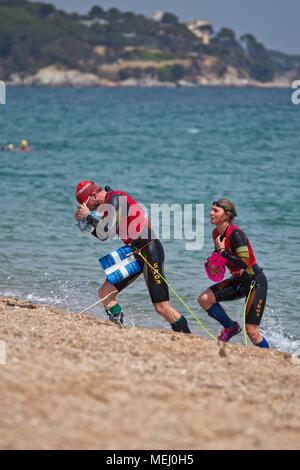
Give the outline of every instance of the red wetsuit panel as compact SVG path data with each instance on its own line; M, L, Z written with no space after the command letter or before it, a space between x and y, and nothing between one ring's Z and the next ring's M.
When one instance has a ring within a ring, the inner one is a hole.
M237 226L230 224L226 231L225 236L225 249L227 253L230 253L237 257L239 255L235 251L236 247L232 247L232 243L230 238L232 233L236 230L242 234L246 241L248 249L249 255L249 267L252 267L256 262L256 261L252 247L248 239L242 230ZM232 275L240 275L241 271L241 268L234 266L228 260L227 266L230 271ZM218 230L214 228L212 235L214 242L219 235Z
M126 244L130 244L139 238L145 226L148 226L148 221L144 212L138 204L131 196L126 193L122 191L112 191L107 193L104 204L109 204L113 197L115 200L117 195L119 202L118 209L121 209L121 214L118 220L117 230L117 234L122 240ZM122 207L122 201L121 196L126 200L126 207ZM122 210L125 211L125 215L122 214ZM104 217L106 217L108 213L104 213Z

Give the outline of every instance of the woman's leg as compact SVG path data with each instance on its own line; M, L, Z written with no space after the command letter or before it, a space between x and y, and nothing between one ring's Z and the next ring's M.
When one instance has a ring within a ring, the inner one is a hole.
M214 285L202 292L198 298L198 302L201 307L208 313L208 315L216 320L225 328L233 328L236 324L228 315L222 306L219 302L224 301L234 300L239 297L235 288L235 281L231 278Z
M214 285L204 291L198 298L198 302L201 307L206 310L209 316L219 322L223 327L222 331L218 338L221 341L228 342L231 338L233 336L237 334L241 331L240 325L235 321L230 318L222 306L219 302L233 300L245 296L242 294L239 295L235 284L237 280L230 278Z
M250 324L246 324L246 330L249 338L254 345L257 345L261 343L263 339L263 337L260 332L259 326L257 325Z
M207 289L199 295L198 300L199 305L205 310L207 311L212 305L216 303L216 299L214 294L212 290L209 288Z
M248 300L246 308L246 328L248 336L252 343L256 346L263 348L269 348L267 340L261 335L259 326L263 315L266 302L268 286L267 279L262 271L256 278L256 283L254 288Z

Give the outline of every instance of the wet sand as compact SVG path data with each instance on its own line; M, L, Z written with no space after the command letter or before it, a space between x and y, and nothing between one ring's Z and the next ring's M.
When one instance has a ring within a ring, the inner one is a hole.
M160 330L135 328L122 328L88 315L82 316L51 307L0 297L0 340L5 341L7 350L6 364L0 365L0 449L137 449L300 449L300 368L288 354L233 345L223 345L207 339Z

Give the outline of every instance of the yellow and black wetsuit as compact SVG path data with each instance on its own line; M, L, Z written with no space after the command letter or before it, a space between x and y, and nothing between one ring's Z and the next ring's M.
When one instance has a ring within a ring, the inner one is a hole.
M209 287L214 293L217 302L230 301L247 297L250 291L252 280L255 284L247 304L246 317L246 323L250 324L259 325L261 321L266 302L268 286L267 279L262 269L258 266L250 243L244 232L238 227L231 224L227 229L224 235L225 239L225 251L222 251L222 256L227 259L227 266L232 274L232 277ZM214 241L219 234L215 229L213 235Z
M128 277L114 286L119 292L136 280L143 272L145 281L153 304L169 301L169 290L167 285L157 273L157 270L165 279L164 266L164 260L165 258L163 245L153 232L143 212L134 199L127 194L121 191L114 191L109 187L105 187L107 194L105 203L113 206L116 216L113 220L107 220L107 224L102 224L104 233L100 233L97 229L99 221L89 214L86 221L94 227L93 235L103 241L107 240L110 228L114 227L114 233L120 236L120 237L125 244L132 246L133 249L140 250L144 258L148 261L149 265L142 259L143 258L136 253L136 259L142 268L141 272ZM130 229L130 224L134 223L136 218L141 222L135 226L137 233L129 235ZM155 270L150 269L150 264ZM125 205L123 203L125 198Z

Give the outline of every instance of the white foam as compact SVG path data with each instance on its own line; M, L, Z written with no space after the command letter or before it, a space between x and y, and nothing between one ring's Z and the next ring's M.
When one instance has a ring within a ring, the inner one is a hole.
M277 349L281 351L290 353L292 354L298 351L300 352L300 340L291 338L286 335L284 331L283 321L282 318L287 316L280 309L276 309L276 313L272 307L267 307L263 319L263 323L262 332L270 344L270 347Z
M51 302L51 298L47 297L42 297L32 294L27 294L25 298L30 301L37 302L45 303L48 302L50 303Z

